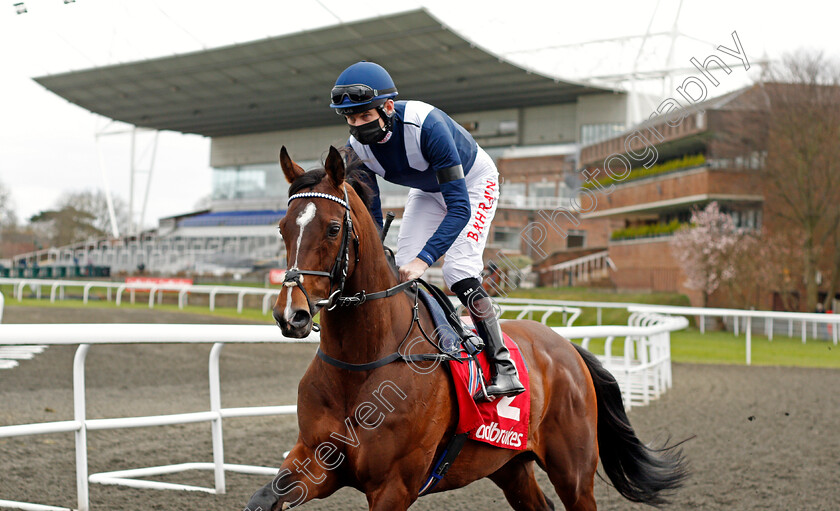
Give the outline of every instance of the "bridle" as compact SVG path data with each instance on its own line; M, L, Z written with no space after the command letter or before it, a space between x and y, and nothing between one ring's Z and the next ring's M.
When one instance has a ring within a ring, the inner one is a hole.
M352 232L352 242L355 255L354 265L358 264L360 255L359 248L360 243L351 218L351 211L346 187L344 187L344 199L329 194L318 192L307 192L295 194L289 197L287 204L295 199L304 198L318 198L327 199L338 203L345 208L342 239L334 264L329 272L309 270L302 270L295 267L287 269L283 282L284 287L299 287L306 298L310 314L314 317L315 307L326 306L328 311L338 306L358 306L369 300L389 297L416 285L416 281L409 281L401 283L384 291L368 293L364 290L349 296L343 294L349 266L349 256ZM303 284L301 275L309 275L321 277L328 277L330 281L330 293L328 297L313 304Z
M359 239L352 222L346 185L344 191L344 199L329 194L318 192L307 192L295 194L289 197L287 204L296 199L303 198L318 198L330 200L338 203L345 207L342 240L332 268L329 272L299 269L295 267L287 269L283 282L283 287L299 287L306 298L311 317L315 315L315 307L326 306L329 311L338 306L359 306L367 301L390 297L411 288L413 292L413 306L411 322L398 351L376 361L365 364L352 364L335 359L322 352L319 347L317 353L318 357L330 364L343 369L354 371L365 371L374 369L398 360L407 361L430 361L454 359L453 355L442 350L425 331L419 321L418 298L419 294L418 283L428 286L423 280L417 279L404 282L383 291L368 293L364 290L349 296L343 295L349 264L349 247L352 239L355 255L355 264L359 263ZM432 354L403 354L402 349L415 322L419 327L423 337L441 352ZM303 284L302 275L330 278L330 294L327 298L320 300L313 305L310 297ZM313 324L313 330L320 330L320 326Z
M331 200L338 203L344 207L343 233L340 246L332 268L329 272L309 270L302 270L295 267L287 269L283 282L283 287L299 287L306 298L310 314L314 317L315 307L326 306L330 310L339 304L345 305L341 300L345 284L349 265L349 249L351 232L355 255L355 265L359 260L359 238L355 231L350 213L349 201L346 187L344 187L344 199L329 194L317 192L307 192L295 194L289 197L287 204L296 199L303 198L321 198ZM319 301L313 305L310 297L303 284L302 275L309 275L329 278L330 286L330 293L328 297Z

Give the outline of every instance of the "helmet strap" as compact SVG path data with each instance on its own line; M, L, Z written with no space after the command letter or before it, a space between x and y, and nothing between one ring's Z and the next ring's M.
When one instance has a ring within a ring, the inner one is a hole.
M388 131L392 131L393 119L394 113L388 114L385 110L384 104L377 107L377 112L378 110L380 116L384 122L384 128Z

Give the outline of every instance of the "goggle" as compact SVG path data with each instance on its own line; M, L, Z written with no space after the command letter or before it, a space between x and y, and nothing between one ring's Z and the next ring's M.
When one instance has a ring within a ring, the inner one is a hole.
M387 94L393 92L397 92L395 88L380 91L372 88L364 84L353 84L351 85L343 85L334 87L331 92L331 99L333 105L341 104L345 95L352 103L362 103L370 101L382 94Z
M369 86L362 84L355 84L351 85L347 85L337 86L332 89L331 94L332 104L341 104L345 95L352 103L360 103L370 101L377 96L377 91Z

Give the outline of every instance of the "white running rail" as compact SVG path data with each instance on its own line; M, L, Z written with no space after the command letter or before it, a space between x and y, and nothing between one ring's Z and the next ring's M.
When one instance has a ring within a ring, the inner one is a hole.
M553 330L570 340L579 340L583 348L590 349L591 339L605 339L604 352L596 355L604 365L615 377L621 388L625 408L629 410L633 406L646 405L663 394L672 384L670 332L688 327L688 320L683 317L644 313L632 314L626 326L603 326L553 327ZM616 339L623 338L624 344L623 354L613 353L613 345Z
M0 438L51 433L72 432L75 437L77 494L77 511L89 511L89 483L117 484L141 488L189 490L220 494L225 493L225 470L252 474L275 475L277 468L228 464L224 463L222 424L224 418L255 416L296 414L296 405L237 408L221 408L219 360L224 343L318 343L317 333L301 340L282 337L277 326L249 325L223 325L63 324L43 325L7 324L0 326L0 345L14 347L36 343L47 345L78 345L73 366L74 420L54 422L5 426L0 427ZM155 416L101 419L87 419L85 399L85 358L92 344L132 344L137 343L213 343L209 361L210 411ZM180 424L196 422L212 422L213 463L191 463L94 474L88 474L87 431ZM194 469L214 470L215 488L207 488L144 480L136 478ZM0 508L4 507L33 511L69 511L69 508L0 499Z
M296 405L265 406L242 408L222 408L219 369L219 360L224 343L317 343L320 335L313 333L305 339L283 338L276 326L264 325L75 324L32 325L0 324L0 346L16 347L36 343L43 345L78 345L73 365L74 416L72 420L4 426L0 427L0 438L55 433L72 432L75 436L77 494L77 511L90 511L89 483L125 485L140 488L185 490L221 494L225 492L225 471L253 474L276 475L277 468L224 463L222 419L232 417L296 414ZM210 406L208 411L155 416L99 419L87 419L85 396L85 358L92 345L105 344L155 344L160 343L213 344L209 359ZM593 338L607 338L605 353L600 356L607 368L613 372L621 385L626 407L650 403L671 385L669 332L687 326L685 318L643 314L633 315L629 326L557 327L553 330L570 339L580 339L585 348ZM212 422L213 463L188 463L88 474L87 431L180 424L196 422ZM213 470L215 486L208 488L145 480L140 478L195 469ZM0 508L4 507L34 511L70 511L70 508L0 499ZM611 348L613 340L622 336L625 340L624 355L613 355Z
M773 320L787 321L789 326L789 336L793 337L793 325L795 321L801 323L801 335L802 343L806 342L808 324L817 325L825 325L830 327L833 345L837 345L840 338L838 331L840 327L840 314L814 313L806 313L748 310L670 306L648 305L636 304L626 308L631 312L691 316L697 316L701 318L699 322L701 334L705 332L705 316L734 318L734 325L735 335L739 335L739 320L745 321L746 365L751 365L751 353L752 323L754 319L760 319L765 321L765 329L771 341L773 334Z

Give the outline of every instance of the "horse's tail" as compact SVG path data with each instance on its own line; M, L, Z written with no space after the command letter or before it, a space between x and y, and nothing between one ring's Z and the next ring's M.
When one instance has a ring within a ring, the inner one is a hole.
M605 472L617 491L628 500L656 506L666 504L667 493L682 486L689 474L686 461L678 445L656 449L644 445L636 435L625 412L620 389L614 377L593 354L577 345L574 345L584 361L592 377L596 394L598 415L597 426L598 443L601 461Z

